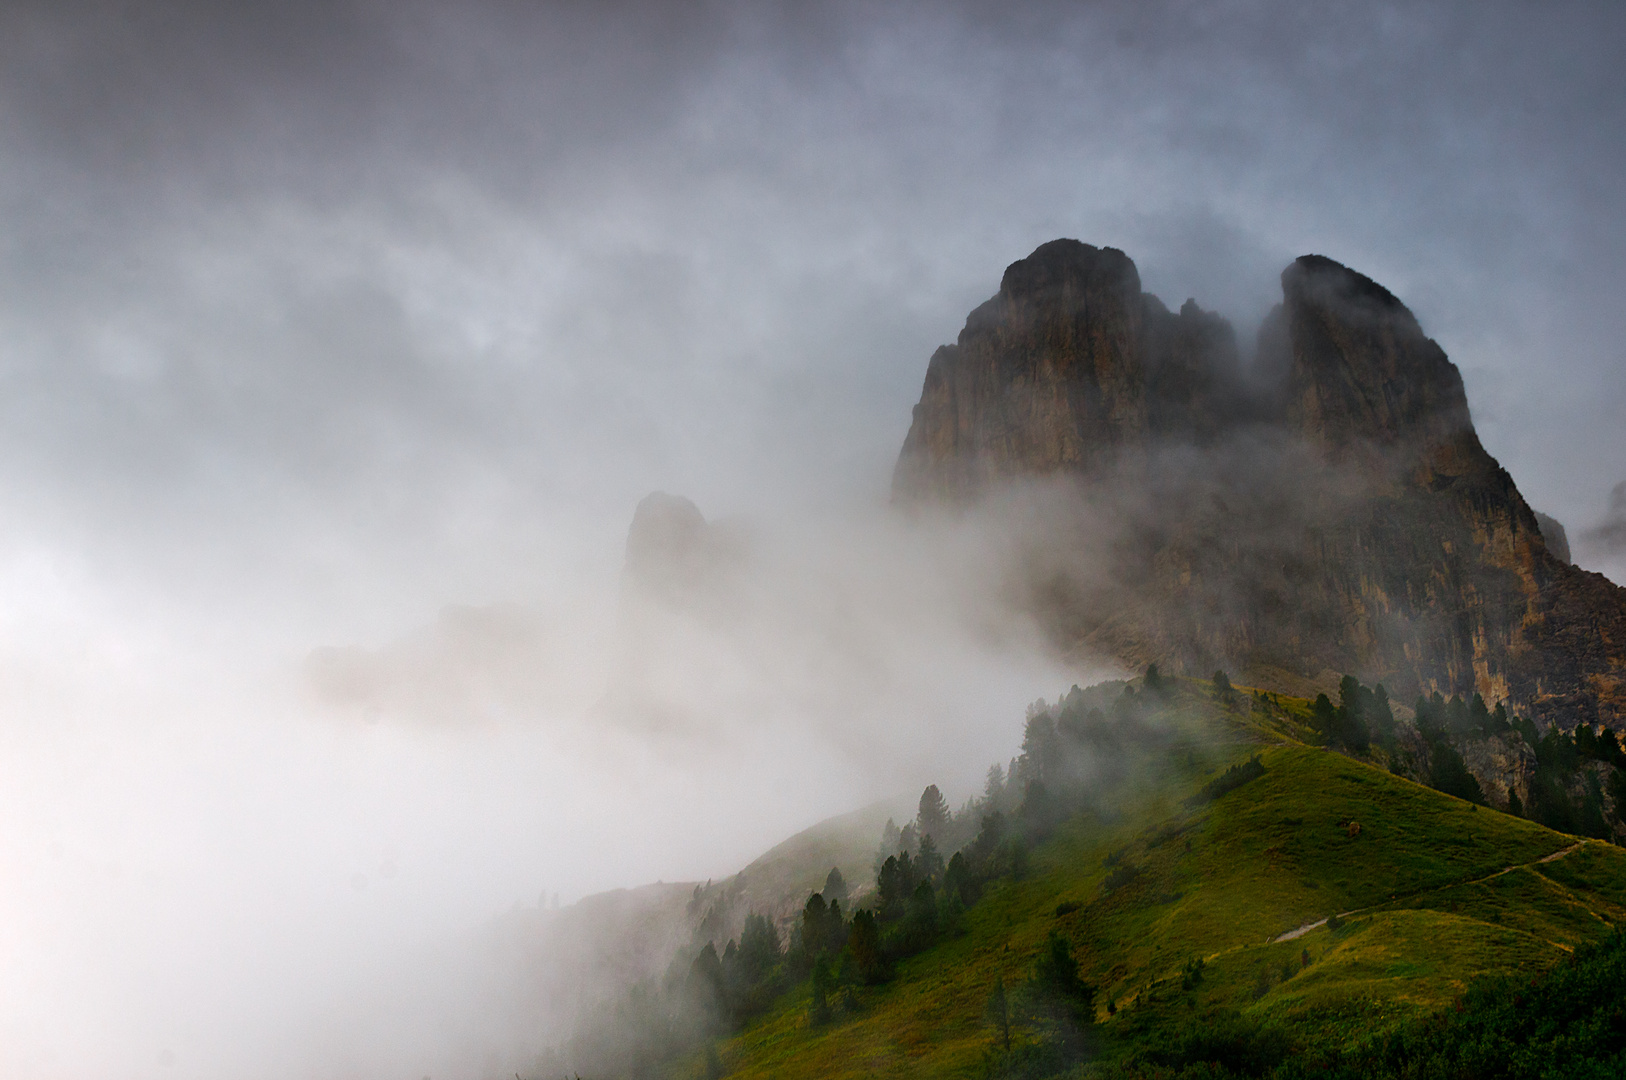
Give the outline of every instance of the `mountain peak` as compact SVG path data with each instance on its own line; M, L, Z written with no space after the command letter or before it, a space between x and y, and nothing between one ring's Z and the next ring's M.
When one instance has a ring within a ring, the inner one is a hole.
M1291 352L1288 373L1286 420L1309 439L1331 449L1363 439L1386 445L1408 443L1421 450L1473 431L1461 375L1437 343L1427 337L1409 309L1388 290L1371 279L1321 255L1299 257L1281 273Z
M1554 721L1626 724L1626 592L1556 556L1512 479L1478 442L1459 370L1398 298L1377 282L1323 255L1303 255L1282 272L1283 301L1261 327L1258 369L1275 381L1263 391L1242 376L1231 324L1188 299L1176 314L1141 288L1135 264L1124 252L1068 240L1051 241L1005 270L999 293L974 311L957 341L934 353L893 480L898 502L945 500L969 504L1008 480L1047 476L1067 478L1104 519L1090 551L1041 559L1047 579L1032 582L1032 604L1064 651L1102 651L1133 667L1154 660L1204 676L1219 665L1269 678L1323 679L1329 671L1385 681L1401 701L1416 693L1480 694ZM1043 541L1055 549L1078 543L1076 531ZM1057 564L1090 567L1071 579Z

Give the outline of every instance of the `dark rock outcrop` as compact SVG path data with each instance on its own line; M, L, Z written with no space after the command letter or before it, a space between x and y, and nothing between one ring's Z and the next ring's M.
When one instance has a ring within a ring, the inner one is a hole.
M1558 520L1537 510L1535 516L1541 534L1549 552L1556 558L1565 563L1573 562L1566 529Z
M1031 600L1063 647L1109 652L1130 665L1158 661L1205 674L1219 665L1261 680L1318 679L1344 672L1387 684L1402 701L1420 692L1472 693L1553 722L1626 724L1626 591L1557 554L1514 482L1477 440L1459 371L1398 298L1371 280L1321 255L1298 258L1282 275L1284 302L1262 325L1252 380L1243 378L1230 325L1188 301L1176 315L1140 289L1134 264L1119 251L1057 240L1007 269L999 295L972 314L958 342L934 355L893 482L897 501L975 501L1010 480L1042 478L1079 494L1112 528L1087 561L1052 552L1027 562ZM1065 547L1077 533L1062 530L1048 542Z
M742 522L728 520L708 523L696 505L688 498L655 491L638 503L628 532L623 576L624 602L632 595L672 607L695 607L718 601L729 579L747 559L749 538Z

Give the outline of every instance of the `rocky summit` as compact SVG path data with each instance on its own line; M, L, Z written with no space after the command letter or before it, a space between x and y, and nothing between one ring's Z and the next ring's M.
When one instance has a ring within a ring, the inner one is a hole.
M1091 526L1054 528L1024 563L1026 595L1062 648L1111 654L1130 666L1154 662L1202 674L1219 666L1266 684L1347 674L1385 683L1400 701L1425 693L1481 695L1549 723L1626 725L1626 590L1570 564L1555 521L1542 522L1476 435L1459 371L1398 298L1372 280L1322 255L1301 256L1282 273L1283 302L1261 324L1252 361L1244 366L1231 324L1188 300L1176 313L1142 290L1135 264L1121 251L1057 239L1007 269L997 295L972 312L957 342L934 353L893 480L897 503L976 506L1016 488L1074 508Z

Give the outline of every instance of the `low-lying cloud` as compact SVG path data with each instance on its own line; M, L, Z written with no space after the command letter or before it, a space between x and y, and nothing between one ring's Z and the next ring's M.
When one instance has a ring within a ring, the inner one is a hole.
M510 908L622 885L727 874L789 831L869 798L937 781L955 799L1009 752L1023 703L1089 677L1080 658L1058 666L1004 601L1004 543L967 528L911 534L879 511L929 354L996 288L1002 266L1061 234L1125 248L1171 306L1190 294L1248 324L1276 298L1279 267L1313 249L1370 272L1408 301L1463 368L1482 434L1537 506L1584 523L1626 463L1619 361L1622 231L1607 178L1626 168L1618 15L1459 5L1407 12L1359 4L1316 19L1293 5L888 5L142 4L8 3L0 19L0 687L0 1074L38 1076L510 1075L489 1053L546 1027L492 1007L473 927ZM647 612L649 670L627 675L620 575L631 508L657 487L692 497L710 520L744 515L755 531L722 628L691 610Z

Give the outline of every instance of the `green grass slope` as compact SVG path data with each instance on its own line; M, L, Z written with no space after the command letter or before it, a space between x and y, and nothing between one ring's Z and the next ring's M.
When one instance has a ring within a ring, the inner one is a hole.
M1299 742L1307 703L1282 699L1279 707L1224 706L1200 694L1186 694L1166 720L1183 728L1179 745L1116 786L1105 811L1073 817L1033 851L1023 880L1002 880L965 914L960 933L901 963L890 982L858 991L856 1007L841 1008L826 1024L810 1023L806 984L716 1050L726 1075L746 1078L980 1076L995 1036L983 1016L995 978L1018 984L1053 929L1071 938L1084 973L1097 986L1095 1046L1105 1060L1153 1047L1189 1019L1233 1012L1283 1029L1302 1045L1348 1047L1451 1004L1478 975L1542 970L1626 920L1626 851L1558 832L1418 786L1378 766ZM1218 770L1258 754L1264 775L1204 805L1186 803ZM706 1062L685 1061L680 1075L703 1075ZM1197 958L1204 964L1194 984L1182 973ZM1109 888L1109 863L1121 871Z

